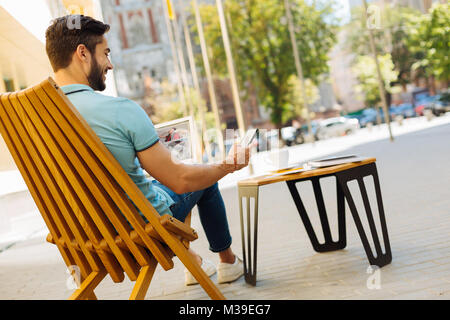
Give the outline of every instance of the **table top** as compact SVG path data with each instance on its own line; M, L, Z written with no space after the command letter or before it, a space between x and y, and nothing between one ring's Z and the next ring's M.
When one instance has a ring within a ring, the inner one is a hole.
M332 166L314 169L306 171L291 174L281 175L278 174L284 172L282 171L274 172L264 175L249 178L238 182L238 187L251 186L259 186L285 181L295 180L299 179L332 174L338 172L350 169L356 167L372 163L376 161L376 158L368 158L364 160L359 162L353 162ZM302 167L292 168L284 171L293 171Z

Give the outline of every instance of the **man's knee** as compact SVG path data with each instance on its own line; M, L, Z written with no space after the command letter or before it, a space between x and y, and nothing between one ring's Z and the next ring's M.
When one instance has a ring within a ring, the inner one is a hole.
M212 185L204 190L204 196L202 197L210 198L215 196L215 194L219 192L218 182L216 182L216 183Z

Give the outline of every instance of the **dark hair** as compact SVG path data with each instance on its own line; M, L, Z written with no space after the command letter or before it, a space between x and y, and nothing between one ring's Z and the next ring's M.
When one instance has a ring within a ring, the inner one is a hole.
M67 16L56 18L46 30L46 51L54 72L66 67L70 64L73 55L79 44L84 44L93 55L97 44L102 42L102 36L109 31L110 26L88 16L80 15L67 15Z

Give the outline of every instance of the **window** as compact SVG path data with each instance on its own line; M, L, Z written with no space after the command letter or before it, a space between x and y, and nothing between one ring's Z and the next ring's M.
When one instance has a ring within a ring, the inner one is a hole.
M11 92L15 91L14 81L11 79L3 79L5 87L6 92Z

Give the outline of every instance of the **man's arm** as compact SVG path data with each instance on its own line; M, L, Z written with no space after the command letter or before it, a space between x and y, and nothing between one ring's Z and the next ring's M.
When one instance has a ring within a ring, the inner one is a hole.
M212 185L229 173L239 170L248 165L249 159L249 148L243 148L236 144L232 148L229 153L226 160L219 164L203 165L191 165L182 163L178 161L174 161L170 152L162 143L158 142L146 150L137 152L138 159L142 167L157 180L178 194L204 189Z

